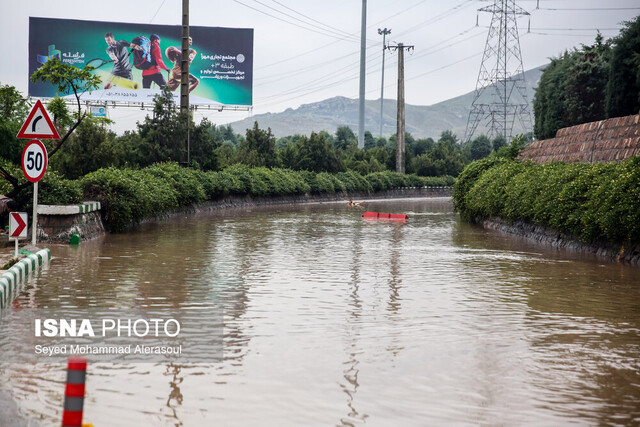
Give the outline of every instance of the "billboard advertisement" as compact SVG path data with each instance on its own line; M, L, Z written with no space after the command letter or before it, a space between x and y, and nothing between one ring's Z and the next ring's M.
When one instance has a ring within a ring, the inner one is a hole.
M48 60L53 58L81 69L90 64L103 83L98 90L83 94L81 100L150 103L165 85L174 92L174 99L179 100L181 75L180 66L182 55L181 26L123 23L30 17L29 34L29 77ZM238 106L252 106L253 56L253 29L190 26L189 77L190 101L191 105ZM47 83L29 81L29 95L35 97L55 97L58 89ZM57 94L62 97L73 97L73 94Z

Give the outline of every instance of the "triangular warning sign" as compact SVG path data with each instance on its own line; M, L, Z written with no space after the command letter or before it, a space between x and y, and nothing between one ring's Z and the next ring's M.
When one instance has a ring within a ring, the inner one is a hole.
M17 138L22 139L31 139L35 138L50 139L60 139L60 137L43 105L41 101L37 100L22 127L17 135Z

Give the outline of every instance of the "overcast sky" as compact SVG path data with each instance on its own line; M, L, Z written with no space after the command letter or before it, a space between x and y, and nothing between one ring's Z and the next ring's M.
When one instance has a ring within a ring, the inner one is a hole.
M254 28L254 69L253 112L197 112L196 120L206 115L213 123L224 124L257 114L281 111L336 96L358 98L361 0L190 0L190 25L249 28ZM491 15L476 9L491 5L493 1L470 0L367 0L367 60L366 99L379 99L381 85L382 37L378 33L379 27L392 29L388 42L415 46L415 51L405 56L406 102L415 105L430 105L472 91L475 87ZM42 17L176 25L181 23L181 0L111 0L107 1L79 0L2 0L0 35L5 51L0 67L0 83L13 85L26 94L27 88L28 20L30 16ZM639 0L540 0L538 10L536 0L521 0L516 3L531 14L518 19L522 55L525 70L545 64L549 58L581 44L592 44L598 28L607 39L617 34L622 22L640 14ZM117 122L116 132L133 127L145 114L136 108L120 108L110 110L110 117ZM397 54L387 51L385 62L385 99L396 98Z

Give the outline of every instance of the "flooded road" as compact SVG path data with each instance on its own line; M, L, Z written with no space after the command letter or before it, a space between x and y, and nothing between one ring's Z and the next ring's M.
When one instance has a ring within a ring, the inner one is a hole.
M222 360L208 364L180 365L167 363L89 364L84 420L98 426L351 426L365 424L380 426L475 424L490 425L640 424L640 269L534 245L516 237L497 234L461 222L446 198L368 202L367 210L409 214L407 223L366 221L344 203L231 210L172 218L124 235L112 235L76 246L53 246L51 267L29 282L10 309L164 306L176 308L195 306L210 299L221 307L224 323ZM23 414L48 426L61 422L65 365L40 363L34 365L0 364L0 388L12 394Z

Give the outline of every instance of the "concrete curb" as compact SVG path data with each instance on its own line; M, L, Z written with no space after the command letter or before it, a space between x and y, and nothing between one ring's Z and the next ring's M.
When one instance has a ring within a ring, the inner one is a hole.
M21 284L25 282L29 274L35 271L41 267L49 263L51 256L49 249L43 249L22 259L5 272L0 277L0 309L4 309L17 294L18 289Z
M98 211L102 208L100 202L87 201L80 205L38 205L38 214L49 215L70 215L86 213L94 211Z
M482 220L476 219L475 222L484 228L514 235L551 247L568 250L575 252L594 255L600 257L606 258L612 261L622 262L637 266L640 266L640 243L630 244L626 247L622 244L604 241L589 243L582 242L573 236L560 233L551 227L539 224L534 224L523 221L508 222L499 218L490 218L492 219Z

